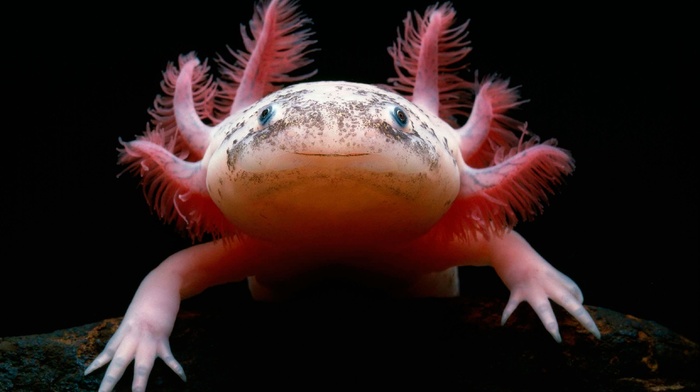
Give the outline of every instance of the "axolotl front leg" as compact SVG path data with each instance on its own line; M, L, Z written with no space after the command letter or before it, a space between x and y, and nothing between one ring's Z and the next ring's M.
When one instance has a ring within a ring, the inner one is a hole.
M574 317L597 338L602 337L593 319L583 305L583 294L575 282L555 268L533 249L526 240L515 231L510 231L503 235L477 241L455 241L444 250L446 258L462 265L485 265L492 266L510 291L510 297L502 315L501 322L505 323L513 312L521 302L528 302L542 322L546 329L557 342L561 342L561 337L555 315L550 300L561 306ZM464 260L469 260L468 264L464 264Z
M177 374L185 381L186 377L182 367L173 355L169 345L169 339L179 308L181 300L195 295L212 286L245 279L249 273L250 259L248 249L235 240L219 240L193 246L176 253L169 257L147 275L140 285L119 327L104 349L85 370L86 375L111 361L100 386L100 391L111 391L133 360L135 369L132 387L132 391L144 391L155 359L159 357Z
M495 238L487 244L491 264L510 291L510 296L500 321L504 324L519 304L524 301L530 304L548 331L557 342L561 342L561 337L556 319L550 303L550 299L561 306L582 324L589 331L600 340L601 335L594 321L583 305L583 294L574 281L556 269L541 256L516 232L511 232L501 238Z

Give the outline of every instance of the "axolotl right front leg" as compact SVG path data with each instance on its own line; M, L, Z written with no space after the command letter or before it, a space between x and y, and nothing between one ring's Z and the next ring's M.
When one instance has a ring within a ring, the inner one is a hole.
M219 240L193 246L170 256L146 276L137 290L119 327L104 349L85 370L86 375L110 362L98 391L104 392L112 390L130 363L134 360L134 376L132 386L132 391L144 391L152 368L157 357L161 358L170 368L185 381L186 377L182 367L174 357L170 349L169 340L179 308L181 300L193 296L214 285L243 280L249 274L250 252L238 240Z

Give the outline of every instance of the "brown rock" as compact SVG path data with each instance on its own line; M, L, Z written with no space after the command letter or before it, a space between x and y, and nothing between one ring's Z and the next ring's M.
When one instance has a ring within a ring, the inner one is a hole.
M505 304L502 300L456 298L413 300L309 300L273 304L242 300L197 313L182 311L171 337L171 347L188 375L188 382L183 382L158 359L150 378L148 391L289 390L328 390L349 389L372 390L584 391L700 391L698 345L658 324L598 307L588 307L603 336L598 341L562 310L557 308L563 342L558 344L550 337L527 305L522 305L504 327L500 326L500 314ZM117 327L120 319L116 318L47 334L0 338L0 391L96 391L104 372L103 368L88 376L82 374L89 361L98 354ZM118 391L129 391L133 370L131 366L118 385Z

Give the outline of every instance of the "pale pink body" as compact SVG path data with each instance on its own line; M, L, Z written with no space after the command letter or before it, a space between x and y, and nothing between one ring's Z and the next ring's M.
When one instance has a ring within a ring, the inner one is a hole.
M143 391L157 356L185 380L184 371L171 352L168 341L182 300L213 286L247 279L255 299L282 299L316 280L349 271L364 284L377 286L396 296L459 296L458 266L492 266L512 293L502 317L504 323L521 301L529 302L555 340L561 340L550 300L557 302L598 338L600 333L582 303L583 297L576 284L545 261L512 227L538 213L552 187L573 170L572 158L552 141L541 143L520 124L503 113L518 104L517 92L504 81L488 78L470 83L456 75L457 64L467 54L466 25L454 25L455 11L447 5L429 7L424 14L409 14L404 23L405 33L390 50L399 75L380 87L347 82L298 83L280 90L277 84L296 82L314 73L293 77L288 74L312 62L304 57L311 42L306 20L289 1L280 0L258 7L251 23L252 39L243 30L247 50L234 53L235 65L222 62L222 80L208 79L206 62L202 64L192 55L181 56L178 68L171 65L166 73L165 98L157 98L153 112L153 128L124 147L119 161L142 175L149 202L162 217L198 240L210 235L214 238L173 254L146 276L136 293L116 334L85 372L89 373L111 361L99 390L111 391L131 361L136 361L132 390ZM458 126L453 117L468 116L466 123ZM474 101L464 102L465 92L474 92Z

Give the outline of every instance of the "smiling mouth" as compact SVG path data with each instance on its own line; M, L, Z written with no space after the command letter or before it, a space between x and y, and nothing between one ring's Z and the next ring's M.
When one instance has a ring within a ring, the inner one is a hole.
M313 153L295 152L295 154L299 155L308 156L329 157L353 157L370 155L370 153Z

